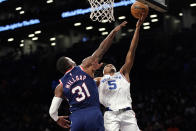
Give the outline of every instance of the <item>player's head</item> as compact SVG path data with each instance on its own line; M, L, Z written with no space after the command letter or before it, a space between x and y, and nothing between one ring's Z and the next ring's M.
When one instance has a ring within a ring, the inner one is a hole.
M56 63L57 70L64 74L64 73L77 64L71 59L71 58L63 56L64 57L60 57L57 61L57 65Z
M112 64L108 64L104 67L103 72L104 76L106 74L115 73L116 71L116 69L114 65Z

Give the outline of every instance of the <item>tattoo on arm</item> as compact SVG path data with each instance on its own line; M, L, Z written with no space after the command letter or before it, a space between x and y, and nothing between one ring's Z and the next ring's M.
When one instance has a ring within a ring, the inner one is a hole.
M112 44L112 42L117 32L113 30L112 30L110 34L103 40L98 48L93 54L93 56L92 54L93 58L97 58L99 62L101 60L104 54L105 54Z
M110 47L112 44L112 42L117 32L121 30L122 27L126 26L127 22L125 21L123 22L119 25L114 28L107 37L103 40L98 48L93 54L91 57L91 59L87 60L86 60L88 64L84 64L87 65L91 64L89 63L96 60L99 62L102 58L103 56ZM82 63L83 65L83 62Z
M115 35L117 32L113 30L112 30L110 34L103 40L98 48L92 55L93 56L90 56L83 60L82 65L84 68L88 68L91 64L92 65L93 62L97 60L99 62L102 58L103 56L112 44L112 41L115 36Z

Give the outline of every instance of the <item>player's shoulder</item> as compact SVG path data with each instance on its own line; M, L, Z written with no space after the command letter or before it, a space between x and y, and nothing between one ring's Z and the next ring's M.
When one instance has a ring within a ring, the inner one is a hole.
M65 73L61 78L61 79L65 79L70 76L70 73L72 76L73 73L71 72L77 72L78 68L78 66L74 66L71 68L66 72Z
M121 74L120 71L114 73L118 75L119 74Z
M115 72L114 76L122 76L122 73L121 75L120 71L116 72Z

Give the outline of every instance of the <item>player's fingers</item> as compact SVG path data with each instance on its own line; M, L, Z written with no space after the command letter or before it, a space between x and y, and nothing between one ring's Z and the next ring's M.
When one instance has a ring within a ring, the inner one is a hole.
M127 26L125 25L129 22L125 21L121 24L124 26Z
M69 118L69 116L61 116L65 119Z
M65 125L61 125L61 127L65 128L69 128Z
M125 21L122 23L126 24L129 22Z
M65 121L69 124L72 123L68 120Z
M64 119L62 120L64 124L69 123L71 122L65 119Z
M144 15L142 13L141 17L139 17L138 21L140 25L144 20Z
M63 126L66 128L70 128L70 126L71 125L67 124Z
M61 123L57 124L63 128L66 128L65 124Z
M141 20L143 23L144 19L145 13L142 13Z
M64 128L69 128L70 126L70 121L64 119L61 126Z

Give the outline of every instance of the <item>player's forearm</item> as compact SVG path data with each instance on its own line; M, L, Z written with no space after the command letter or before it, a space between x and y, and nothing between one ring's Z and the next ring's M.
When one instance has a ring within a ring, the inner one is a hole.
M116 35L117 31L113 30L112 30L108 36L104 39L100 45L100 47L102 51L102 53L104 53L105 55L106 52L112 44L113 40Z
M127 22L125 21L123 22L119 25L114 28L110 33L102 42L99 47L92 56L95 58L98 58L98 62L99 61L101 60L103 56L110 47L112 44L112 42L117 32L121 30L122 27L126 26Z
M139 35L140 27L137 27L136 29L133 37L132 40L129 50L134 56L138 43L139 39Z
M62 98L58 97L55 96L55 98L54 96L49 110L49 113L51 117L54 121L57 121L58 119L58 110L62 101Z
M112 30L108 36L102 41L99 47L95 53L94 52L94 56L98 58L99 62L101 60L104 54L105 54L112 44L112 42L115 36L118 31Z
M141 29L137 28L136 29L134 35L132 39L132 40L129 50L127 54L125 63L121 69L120 71L124 74L129 74L131 69L133 65L135 54L135 53L137 46L139 38L139 30Z
M60 84L56 87L55 92L55 96L53 98L49 111L49 113L51 117L54 121L57 121L58 119L58 110L62 101L63 88L62 83L60 80Z

